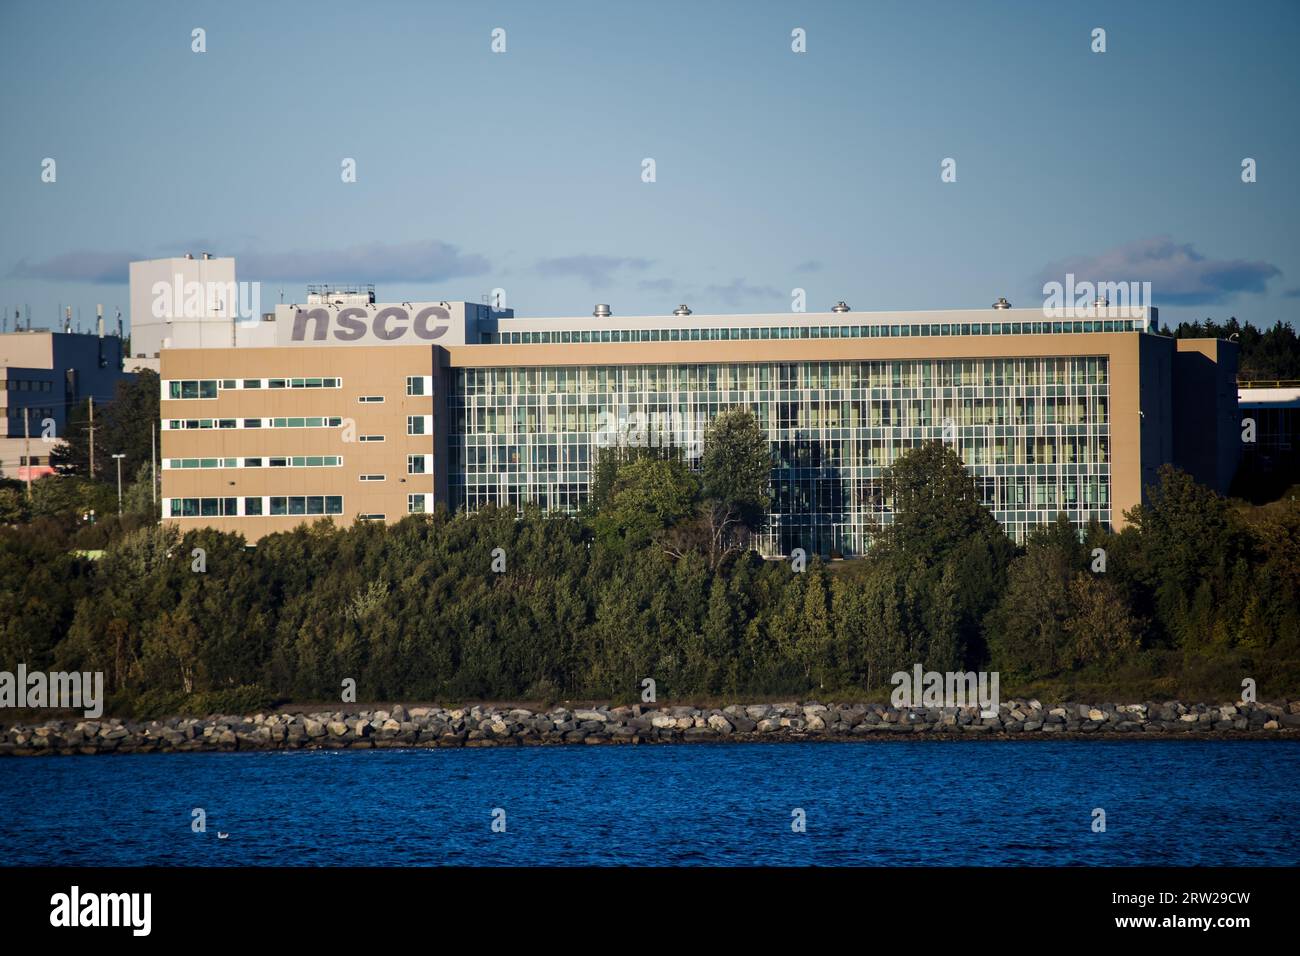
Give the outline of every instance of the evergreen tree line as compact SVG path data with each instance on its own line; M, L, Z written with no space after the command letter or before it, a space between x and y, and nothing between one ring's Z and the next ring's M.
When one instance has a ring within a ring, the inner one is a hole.
M1238 378L1242 382L1275 381L1300 381L1300 339L1291 325L1277 322L1270 328L1258 328L1249 321L1243 324L1233 317L1223 324L1207 318L1204 322L1182 323L1170 330L1162 329L1161 333L1177 338L1213 338L1234 340L1239 344Z
M763 501L750 469L758 457L745 421L736 416L725 441L714 432L699 474L688 471L678 454L622 454L601 482L601 501L579 518L487 508L476 513L413 515L392 526L364 522L343 530L325 521L265 538L250 549L239 535L204 529L181 534L144 516L114 524L102 555L94 561L73 551L73 524L51 515L0 529L0 667L102 671L116 709L135 713L276 699L338 701L343 679L356 679L358 699L638 699L643 678L654 678L660 699L884 695L891 673L920 664L933 670L999 670L1004 696L1016 685L1050 696L1235 698L1245 677L1256 679L1261 696L1295 693L1300 686L1300 505L1293 496L1260 508L1227 501L1170 467L1119 534L1093 526L1082 536L1063 517L1018 548L983 506L958 455L939 442L902 455L886 475L892 516L862 560L825 564L813 557L802 573L790 561L763 560L744 538Z

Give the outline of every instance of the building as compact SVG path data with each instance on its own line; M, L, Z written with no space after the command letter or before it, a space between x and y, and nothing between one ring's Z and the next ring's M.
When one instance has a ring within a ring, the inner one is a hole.
M398 519L443 503L454 510L494 503L573 511L584 501L597 448L604 444L671 442L695 458L708 420L730 405L752 408L771 437L773 506L760 546L767 553L859 554L867 545L871 524L891 520L881 473L903 451L931 438L953 442L974 474L986 504L1017 539L1064 511L1076 522L1121 526L1162 463L1181 462L1201 480L1224 490L1236 458L1235 344L1154 335L1155 309L1097 306L1084 315L1056 317L999 303L993 310L855 313L842 303L825 313L701 316L682 306L670 315L618 318L599 305L592 316L525 319L468 301L377 304L371 291L318 289L304 305L278 305L270 320L243 331L236 347L211 344L162 350L164 518L186 528L207 524L254 539L327 514L339 521ZM1198 400L1184 412L1185 392Z
M1243 384L1238 391L1243 455L1242 468L1265 487L1280 492L1293 484L1300 483L1300 382L1253 382Z
M49 457L56 438L64 435L70 411L93 400L97 406L106 406L114 397L118 381L123 380L121 338L102 334L98 335L40 330L0 333L0 471L6 477L24 480L53 473Z
M130 352L126 364L128 370L149 369L159 371L159 353L163 348L215 344L236 345L235 329L241 320L260 321L260 302L253 302L251 292L256 286L245 286L241 312L240 287L236 280L235 259L202 253L198 259L192 255L131 262L129 266L130 300Z

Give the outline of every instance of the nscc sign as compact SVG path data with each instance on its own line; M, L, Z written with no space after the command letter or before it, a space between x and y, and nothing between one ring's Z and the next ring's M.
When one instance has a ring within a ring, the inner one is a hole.
M288 321L290 343L331 342L381 344L401 342L409 344L440 339L448 332L451 320L450 312L444 306L427 306L412 310L399 306L385 306L374 309L356 306L337 308L321 306L304 309L294 308Z

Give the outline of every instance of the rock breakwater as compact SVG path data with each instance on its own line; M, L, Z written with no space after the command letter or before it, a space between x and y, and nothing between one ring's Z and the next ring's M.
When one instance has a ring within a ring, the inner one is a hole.
M176 717L152 721L64 719L11 724L0 730L0 756L206 751L623 744L683 742L916 739L1110 737L1214 736L1223 738L1300 736L1300 700L1275 703L1190 704L1171 702L1044 705L1035 699L1002 702L996 716L983 717L976 707L896 708L883 704L798 702L733 705L720 708L654 705L529 708L484 706L450 707L426 706L261 713L250 716Z

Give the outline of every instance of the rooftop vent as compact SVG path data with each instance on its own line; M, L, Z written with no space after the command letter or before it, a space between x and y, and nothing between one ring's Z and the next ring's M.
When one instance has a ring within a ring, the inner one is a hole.
M692 310L685 304L681 304L673 311L673 315L678 316L687 316L692 314Z
M612 314L609 304L597 304L594 309L593 316L598 317L610 317Z
M850 307L845 302L841 300L832 308L832 312L837 313L846 313L850 311Z
M1005 297L1000 297L991 307L998 310L1007 310L1013 308Z

